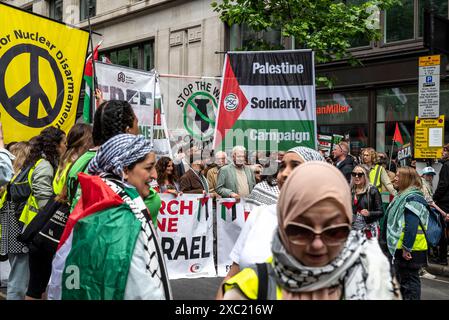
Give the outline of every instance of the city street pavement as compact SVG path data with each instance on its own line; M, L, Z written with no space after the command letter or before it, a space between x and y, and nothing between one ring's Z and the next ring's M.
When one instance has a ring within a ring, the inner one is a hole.
M180 279L171 281L173 296L174 300L214 300L218 288L223 278L201 278L197 279ZM449 278L439 276L434 280L421 278L422 288L422 300L449 300ZM6 288L0 288L0 300L5 300Z

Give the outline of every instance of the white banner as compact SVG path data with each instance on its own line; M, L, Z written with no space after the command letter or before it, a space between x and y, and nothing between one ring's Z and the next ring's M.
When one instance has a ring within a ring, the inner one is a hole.
M140 133L148 139L152 139L154 133L154 139L153 141L156 152L161 155L171 155L171 151L166 128L165 117L160 90L160 85L155 72L147 72L116 65L103 63L99 62L95 62L96 77L98 82L98 86L102 92L104 100L125 100L130 103L138 119ZM154 124L154 128L151 132L151 130Z
M231 198L223 198L217 200L217 270L218 276L223 277L227 274L231 266L232 262L229 256L240 233L247 219L250 212L250 205L245 202L242 198L239 203L236 203L235 199Z
M191 139L200 148L211 148L212 141L215 129L216 114L218 109L218 104L220 92L221 80L210 77L204 78L184 77L177 77L174 75L161 75L159 79L160 81L162 94L167 115L167 125L169 137L174 153L184 146L190 143Z
M169 279L207 277L215 277L216 273L213 256L213 218L212 199L198 194L184 194L178 197L168 194L160 194L162 202L158 217L158 230L162 249L164 253L167 264Z

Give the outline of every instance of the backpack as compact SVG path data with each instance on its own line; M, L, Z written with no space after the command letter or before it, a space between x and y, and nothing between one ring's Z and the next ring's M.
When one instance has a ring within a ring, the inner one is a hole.
M424 231L424 233L426 240L431 247L436 247L438 244L443 234L443 226L441 222L439 212L435 209L430 207L428 203L424 199L420 197L413 196L408 199L408 201L416 201L426 206L426 207L429 212L428 224L426 229L420 222L421 227Z

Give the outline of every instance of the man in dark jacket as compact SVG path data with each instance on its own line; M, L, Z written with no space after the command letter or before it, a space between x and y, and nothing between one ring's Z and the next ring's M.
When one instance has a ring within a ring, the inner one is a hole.
M437 187L434 193L433 199L439 208L440 207L447 214L449 211L449 144L446 144L443 148L443 154L441 162L442 166L439 175L439 179ZM447 254L447 239L444 233L438 245L438 253L439 257L430 261L437 263L444 265L448 265ZM448 219L446 215L446 221L445 225L447 230Z
M204 162L201 158L201 151L196 151L190 158L191 166L179 180L181 192L186 193L196 193L194 194L209 193L209 188L208 183L206 178L202 173L205 167Z
M334 158L336 161L336 166L342 173L345 177L348 182L349 183L350 183L351 177L351 173L355 165L354 161L352 157L348 155L349 151L349 147L347 142L342 141L333 148L332 154Z

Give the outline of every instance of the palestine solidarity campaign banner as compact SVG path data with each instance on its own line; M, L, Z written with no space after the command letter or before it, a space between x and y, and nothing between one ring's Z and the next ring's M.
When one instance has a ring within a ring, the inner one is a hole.
M291 51L245 52L231 52L226 55L224 69L218 116L214 140L215 147L224 150L229 150L236 145L245 145L249 151L256 150L285 150L297 146L316 147L316 107L314 65L314 58L312 50L293 50Z

